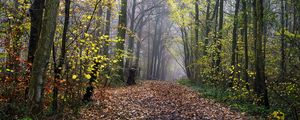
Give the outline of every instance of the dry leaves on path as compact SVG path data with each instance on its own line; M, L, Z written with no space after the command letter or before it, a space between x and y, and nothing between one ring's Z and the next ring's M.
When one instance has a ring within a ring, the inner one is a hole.
M229 108L205 98L203 98L196 92L188 88L173 82L155 81L144 81L134 86L115 88L106 90L107 99L103 99L99 98L100 94L99 92L95 92L94 102L92 106L82 109L81 114L82 114L80 119L93 120L132 120L130 119L137 120L243 120L248 118L240 113L230 110Z

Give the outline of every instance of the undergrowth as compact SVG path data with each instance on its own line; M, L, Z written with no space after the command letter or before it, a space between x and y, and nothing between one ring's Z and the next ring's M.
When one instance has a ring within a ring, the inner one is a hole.
M236 94L231 91L229 91L225 89L222 87L209 85L205 84L201 84L191 81L192 80L182 79L184 80L179 80L178 83L189 87L196 91L198 91L201 95L202 96L206 98L212 99L216 101L224 104L228 106L233 110L244 112L251 116L254 116L253 119L261 119L266 118L275 110L271 109L267 109L261 106L258 106L252 103L247 100L233 100L229 97Z

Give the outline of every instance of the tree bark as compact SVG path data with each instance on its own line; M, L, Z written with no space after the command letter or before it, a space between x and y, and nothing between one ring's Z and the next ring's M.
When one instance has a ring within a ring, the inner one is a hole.
M46 2L45 17L44 15L43 23L41 31L40 41L38 44L37 53L36 51L35 55L32 68L31 78L29 92L30 105L29 103L30 115L32 116L40 114L42 111L42 101L44 90L44 84L46 80L46 76L47 68L50 56L51 48L53 41L56 28L56 21L58 10L59 4L59 0L50 0Z
M237 50L238 33L238 16L239 10L240 0L236 0L235 10L234 19L233 27L232 36L232 51L231 62L231 66L233 66L233 73L231 74L232 78L232 80L236 77L237 69L238 69L236 65L238 61L237 60L237 52L238 48Z
M34 55L36 51L38 43L41 30L43 16L43 12L45 1L46 0L34 0L30 8L31 24L30 32L30 36L28 50L28 62L31 63L32 63L34 59Z
M181 34L183 42L184 52L184 57L185 69L187 76L190 80L192 79L192 75L190 67L190 53L188 41L188 36L187 32L185 28L181 28Z
M218 23L219 11L218 13L219 9L219 5L220 1L219 3L220 0L216 0L216 2L213 16L214 20L214 44L217 44L218 34ZM216 68L216 61L215 57L217 52L215 50L214 53L212 55L212 64L213 68Z
M127 20L127 0L121 0L121 14L119 16L118 35L117 35L119 39L123 40L117 43L117 47L119 50L117 54L119 56L123 56L124 46L126 34ZM120 77L119 79L122 81L124 81L124 57L121 57L121 58L118 63L120 68L118 72Z
M139 40L137 42L137 46L135 55L136 57L135 61L135 65L138 71L139 72L139 64L140 56L141 42L142 34L144 25L142 24L140 24L138 30L138 34ZM139 73L137 74L139 77Z
M208 44L209 40L208 42L209 38L208 39L209 36L208 35L210 31L210 19L209 21L210 15L210 7L211 1L209 0L207 0L207 5L206 16L205 20L206 26L205 24L205 29L204 40L205 38L204 43L204 51L203 49L204 55L207 55L207 48Z
M67 34L69 25L70 11L70 7L71 1L69 0L65 0L65 15L63 31L62 37L62 41L61 46L62 44L61 50L61 54L59 58L59 62L57 67L56 64L54 64L55 79L53 91L52 111L54 114L57 113L58 103L58 99L57 101L58 95L58 87L59 83L58 80L62 80L63 78L63 65L65 64L66 52L66 44L68 40L67 38ZM53 57L55 61L55 56L54 46L53 48ZM57 62L53 62L55 63Z
M107 58L108 56L109 46L109 42L106 41L110 38L110 34L111 20L111 10L112 4L110 3L108 3L106 16L106 20L105 24L106 22L105 27L105 36L107 37L105 41L104 42L104 46L103 44L104 48L103 48L104 50L104 56L105 54Z
M266 108L269 108L269 103L268 99L267 90L265 79L264 66L264 62L262 50L263 46L262 48L263 30L263 25L264 27L263 20L263 0L254 0L254 11L256 16L254 16L254 21L256 28L253 29L256 29L255 37L256 41L255 44L256 48L255 55L255 66L256 76L254 82L254 92L260 97L262 97L262 102Z
M198 50L199 48L198 49L199 45L199 29L200 25L199 14L199 0L196 0L195 3L195 14L196 12L195 17L195 36L196 50L196 57L197 59L199 55L197 54L200 54Z
M249 83L248 72L248 66L249 62L248 53L248 20L247 9L247 5L246 0L242 0L242 4L243 18L243 31L242 31L243 33L242 38L244 42L244 56L245 60L244 67L245 68L244 73L244 80L248 83ZM247 87L248 91L250 89L248 84Z
M286 71L285 62L285 34L284 36L285 28L285 18L284 20L285 15L284 10L285 12L284 5L284 0L281 0L281 20L280 18L281 24L281 39L280 37L281 43L281 50L280 48L281 53L281 57L280 70L280 80L284 80Z
M199 29L200 25L199 14L199 0L196 0L195 3L195 14L196 12L195 17L195 48L196 46L195 50L194 59L193 61L194 65L193 64L194 68L194 80L196 80L200 81L202 80L197 77L200 75L196 74L200 72L200 68L198 64L196 62L200 57L201 55L199 54L201 54L199 50L199 44L200 46L199 39Z
M31 73L30 72L32 68L32 64L34 59L34 57L37 47L40 35L43 18L45 0L34 0L29 10L30 12L31 21L30 34L29 42L28 47L28 53L27 60L29 64L29 71L26 72L27 76L30 76ZM25 99L27 99L29 90L29 80L26 84L28 85L25 90Z
M130 68L130 69L128 69L128 73L131 74L130 70L132 65L133 65L133 61L134 43L135 33L136 31L134 30L135 26L135 18L136 4L136 0L133 0L131 12L130 21L130 28L131 34L129 34L129 42L128 47L129 59L128 57L125 64L126 68L129 68ZM129 82L128 80L131 80L129 79L127 79L127 82L128 83L132 83L134 82ZM135 69L137 69L136 67ZM133 78L132 80L134 80ZM129 75L128 77L129 78Z
M219 27L218 32L219 32L218 36L218 40L216 44L217 44L217 51L218 49L217 54L217 58L216 63L217 71L220 71L221 57L221 51L222 47L221 44L221 40L223 36L222 37L223 31L223 19L224 11L223 13L224 9L224 0L220 0L220 7L219 16L220 14L219 21Z

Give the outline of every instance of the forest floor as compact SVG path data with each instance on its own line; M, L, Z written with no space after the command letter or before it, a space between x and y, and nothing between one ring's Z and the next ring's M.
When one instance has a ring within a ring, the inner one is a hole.
M141 120L181 120L185 119L196 120L241 120L248 119L246 115L232 110L226 106L209 99L201 97L201 96L198 92L194 91L187 87L181 85L174 82L158 81L142 81L136 85L127 87L115 88L110 88L105 90L104 95L107 97L103 97L103 91L99 90L95 91L94 101L93 103L81 109L79 119L94 120L100 120L119 119L124 120L128 119Z

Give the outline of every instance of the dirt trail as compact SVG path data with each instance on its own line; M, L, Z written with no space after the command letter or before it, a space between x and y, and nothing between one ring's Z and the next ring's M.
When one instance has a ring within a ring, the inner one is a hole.
M183 86L176 83L160 81L144 81L134 86L111 89L107 89L105 93L107 97L103 100L99 91L95 92L94 103L89 107L85 107L81 112L81 119L94 120L118 120L116 119L125 120L191 120L243 120L248 118L240 113L232 111L227 107L208 99L202 97L196 92L188 88Z

